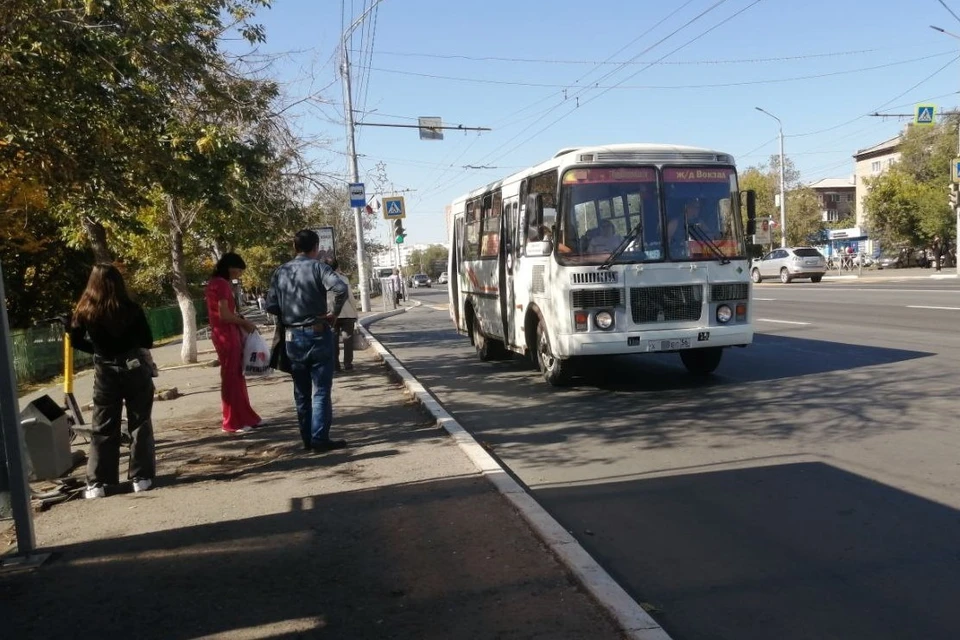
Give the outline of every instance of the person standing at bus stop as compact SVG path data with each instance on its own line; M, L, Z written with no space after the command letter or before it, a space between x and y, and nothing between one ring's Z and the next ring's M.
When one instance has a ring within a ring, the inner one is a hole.
M353 341L358 315L349 280L339 269L339 264L336 259L332 259L327 262L332 269L348 288L348 295L341 311L334 325L334 366L336 371L344 370L349 371L353 369L354 346ZM334 300L332 292L328 292L328 309L332 309L334 305ZM341 335L342 337L342 349L343 357L342 366L340 361L341 345Z
M331 394L333 374L334 336L332 329L346 302L348 287L329 265L317 259L319 254L319 237L313 230L305 229L296 234L294 244L297 254L294 259L280 266L273 274L267 298L267 312L278 316L285 329L286 350L290 360L298 422L304 449L310 451L329 451L346 447L346 440L331 440L332 406ZM327 291L332 292L334 297L332 310L327 307Z
M121 273L114 265L98 264L93 267L86 287L76 307L70 326L70 337L74 348L94 354L94 368L92 433L86 473L87 485L83 496L89 500L106 496L106 486L119 484L119 470L122 413L125 405L131 442L128 475L135 493L151 489L155 473L155 443L151 419L154 389L150 367L144 356L144 350L152 347L153 337L143 309L129 297Z

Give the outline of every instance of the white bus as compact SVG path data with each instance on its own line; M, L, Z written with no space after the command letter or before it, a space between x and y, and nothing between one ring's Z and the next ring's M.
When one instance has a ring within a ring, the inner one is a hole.
M554 386L567 383L579 358L611 355L678 352L688 371L699 376L712 373L720 363L723 347L750 345L754 331L748 254L734 159L728 154L707 149L655 144L620 144L560 150L552 159L470 192L453 202L449 260L449 312L458 331L469 336L483 362L513 352L533 357L546 381ZM744 193L748 233L752 233L755 217L753 192Z

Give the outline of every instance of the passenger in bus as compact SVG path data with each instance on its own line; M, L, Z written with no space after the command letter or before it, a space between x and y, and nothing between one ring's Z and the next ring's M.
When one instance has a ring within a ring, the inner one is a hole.
M587 245L587 253L612 253L619 246L622 241L622 237L618 234L613 224L610 220L601 220L597 228L591 233L588 232L589 237Z
M692 237L690 233L690 227L701 227L702 223L700 214L701 206L699 198L694 198L687 201L680 216L674 215L668 220L667 229L667 237L671 256L675 258L680 257L689 257L690 249L688 240Z

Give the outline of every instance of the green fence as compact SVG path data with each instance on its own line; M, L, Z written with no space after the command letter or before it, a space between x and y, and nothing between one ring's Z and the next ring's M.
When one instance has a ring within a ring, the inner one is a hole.
M62 374L64 364L62 329L59 324L22 330L11 331L16 376L19 383L33 383L52 379ZM181 335L183 330L182 315L178 304L165 307L144 310L155 341ZM74 367L78 370L92 365L92 355L74 349ZM208 322L205 300L194 300L198 328L204 326Z

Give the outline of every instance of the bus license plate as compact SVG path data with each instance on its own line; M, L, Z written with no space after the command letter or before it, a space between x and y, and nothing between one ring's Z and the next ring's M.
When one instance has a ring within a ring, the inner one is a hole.
M673 351L683 349L687 349L691 347L691 342L690 338L680 338L676 339L654 340L648 342L648 351Z

